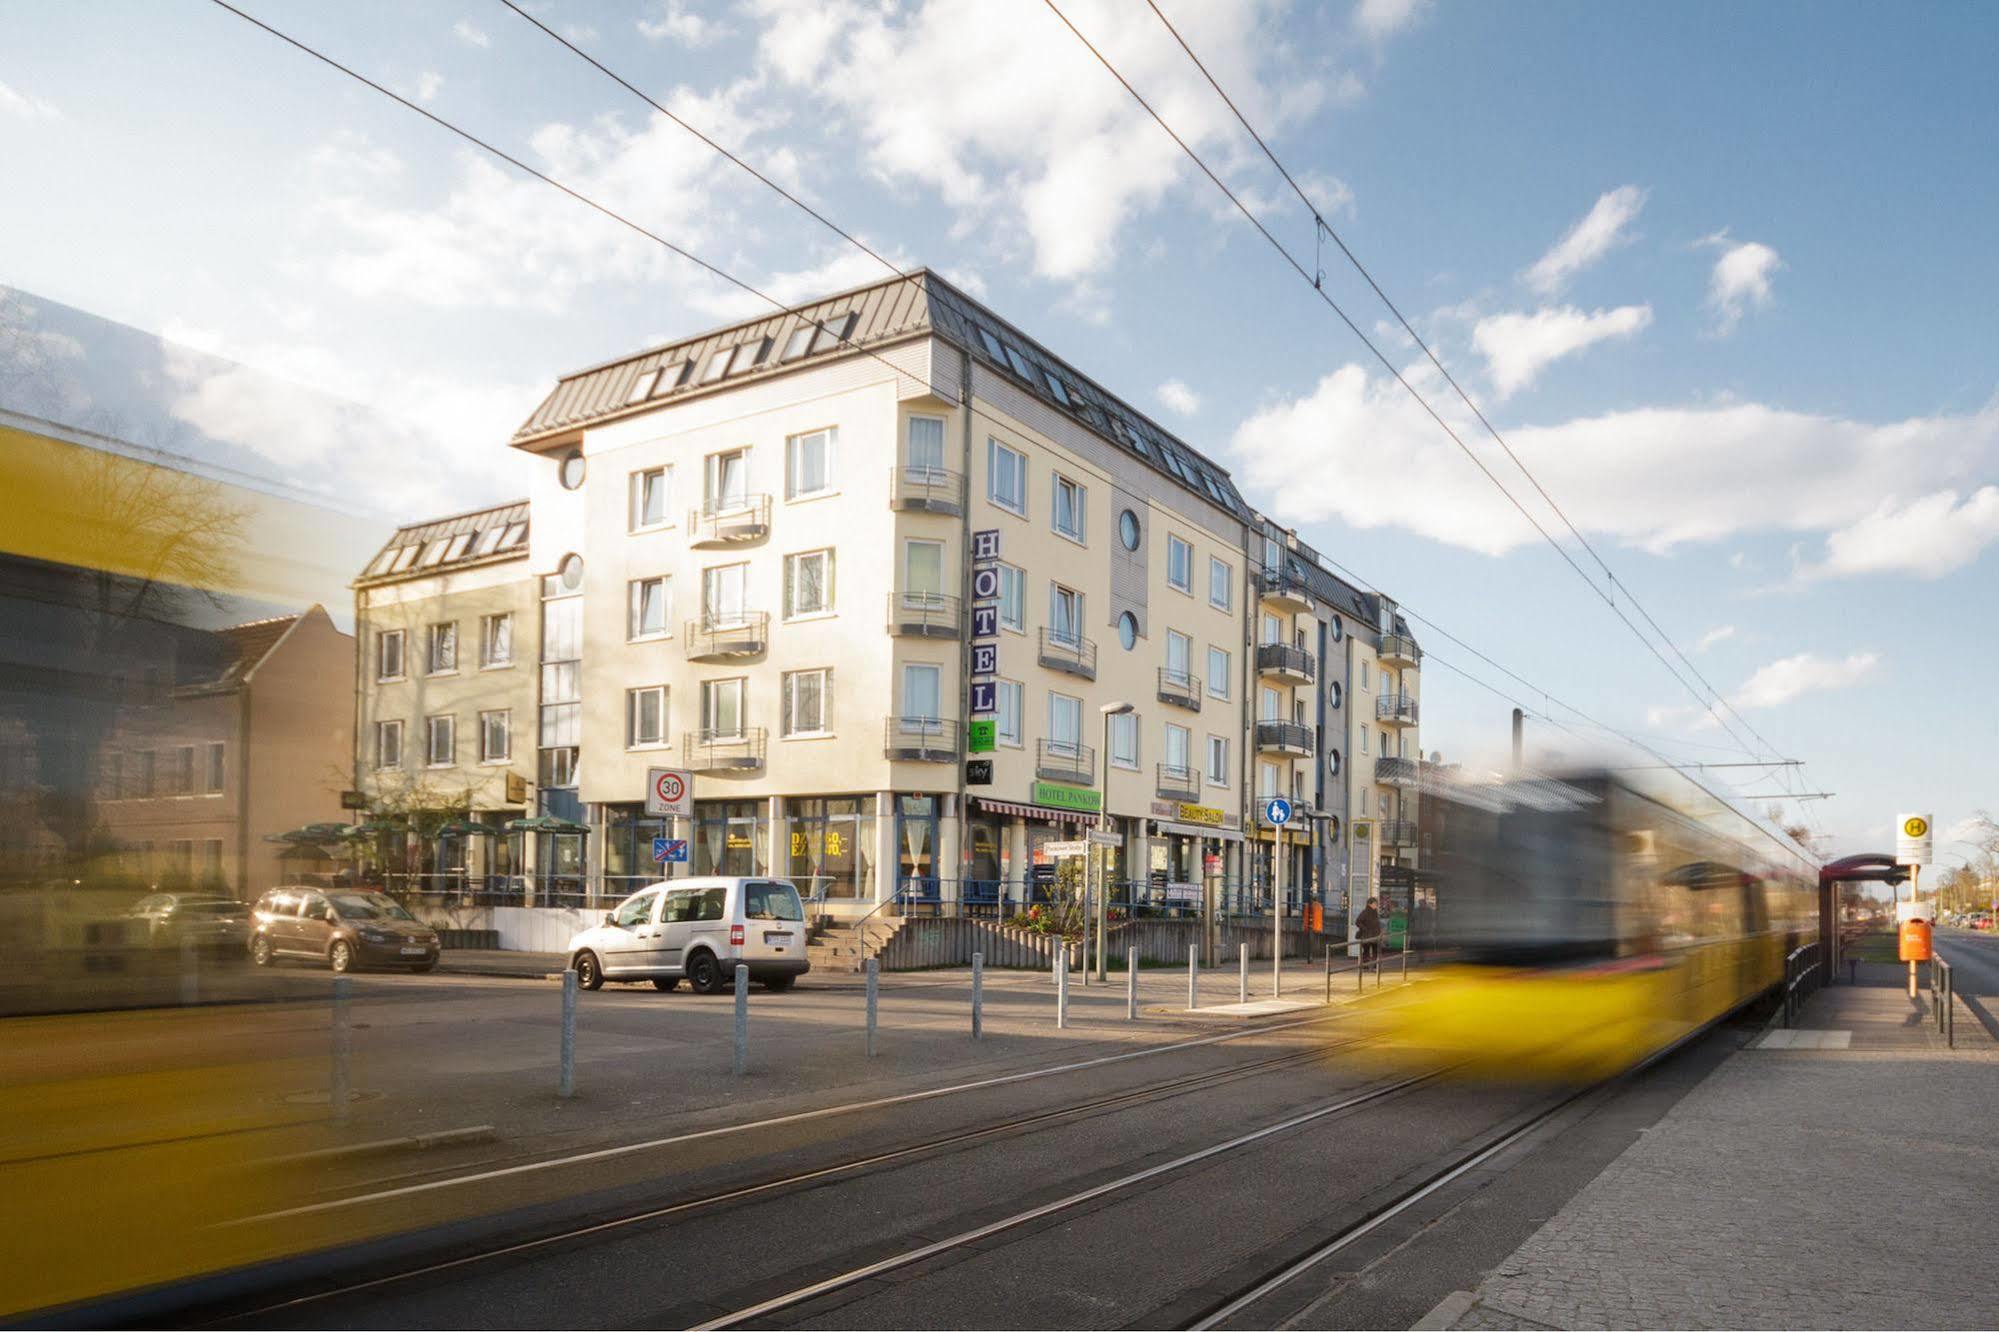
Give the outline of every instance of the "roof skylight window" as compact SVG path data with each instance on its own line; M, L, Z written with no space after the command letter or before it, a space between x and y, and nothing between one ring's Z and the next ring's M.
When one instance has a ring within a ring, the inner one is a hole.
M662 394L685 385L692 376L695 362L690 358L680 363L678 367L664 372L655 387L655 394Z
M440 562L443 558L447 543L444 539L440 538L427 542L420 560L420 567L430 567Z
M626 401L628 404L640 402L651 396L655 385L660 377L662 371L655 369L641 374L635 381Z
M369 567L367 571L368 576L378 575L388 571L400 549L396 547L388 547L383 550L377 558Z
M504 534L496 545L495 549L508 549L520 544L525 537L528 526L524 523L514 523L507 527Z
M805 323L796 328L789 336L780 357L780 362L790 362L808 353L816 329L814 325Z
M401 547L396 553L395 561L390 571L397 572L405 570L412 564L421 548L419 544Z
M1008 362L1019 376L1031 382L1034 376L1032 366L1020 352L1010 344L1002 344Z
M1044 379L1050 391L1058 402L1065 407L1074 409L1075 405L1071 400L1066 388L1059 377L1052 372L1044 372Z
M718 381L727 372L734 349L726 348L715 351L711 356L701 374L700 381L704 385Z
M445 549L442 559L448 561L460 559L466 554L475 534L470 532L453 535Z
M759 365L767 357L773 342L770 338L762 338L741 344L736 348L728 373L733 374L742 373Z
M814 340L811 350L816 353L827 350L850 340L858 320L857 312L849 311L842 316L822 322L819 334Z
M1004 363L1006 359L1005 350L995 334L980 326L977 330L980 339L988 354L993 360Z

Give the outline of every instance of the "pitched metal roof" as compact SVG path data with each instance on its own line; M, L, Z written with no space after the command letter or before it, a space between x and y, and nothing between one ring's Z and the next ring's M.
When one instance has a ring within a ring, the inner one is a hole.
M925 334L943 338L1046 403L1209 502L1246 521L1251 514L1227 471L986 307L925 268L904 276L829 296L814 303L587 368L563 377L513 436L516 446L533 446L589 426L652 409L663 399L733 386L751 379Z
M371 585L433 574L437 571L525 557L528 551L529 502L524 499L479 510L424 521L399 528L365 568L355 585Z

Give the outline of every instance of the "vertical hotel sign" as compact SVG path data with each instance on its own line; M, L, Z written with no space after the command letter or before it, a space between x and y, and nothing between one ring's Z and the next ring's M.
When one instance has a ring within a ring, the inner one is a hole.
M972 532L972 600L968 652L970 685L969 696L970 723L967 729L968 753L990 753L995 749L996 731L1000 579L1000 530L986 529Z

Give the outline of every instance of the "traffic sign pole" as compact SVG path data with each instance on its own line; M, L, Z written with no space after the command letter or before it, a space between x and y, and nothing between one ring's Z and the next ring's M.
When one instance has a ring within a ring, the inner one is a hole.
M1281 998L1282 919L1283 901L1285 835L1284 824L1278 823L1275 830L1275 864L1273 896L1273 998Z

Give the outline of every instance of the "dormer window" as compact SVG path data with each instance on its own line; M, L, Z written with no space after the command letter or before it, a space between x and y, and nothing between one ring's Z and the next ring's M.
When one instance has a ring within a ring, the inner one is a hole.
M834 320L825 321L821 324L818 336L813 340L812 349L814 353L828 350L850 340L858 321L858 313L850 311Z
M652 395L655 385L659 379L661 372L656 369L638 375L627 398L627 405L643 401Z

